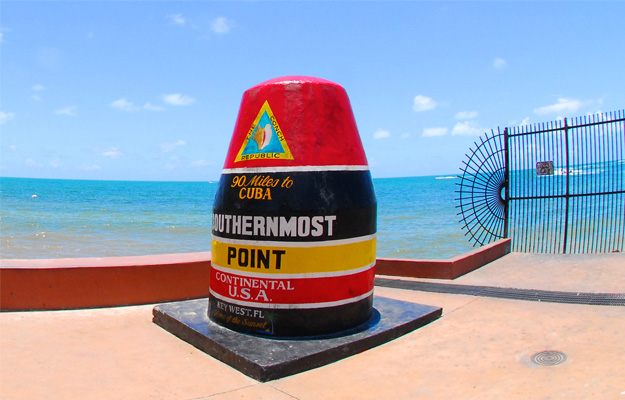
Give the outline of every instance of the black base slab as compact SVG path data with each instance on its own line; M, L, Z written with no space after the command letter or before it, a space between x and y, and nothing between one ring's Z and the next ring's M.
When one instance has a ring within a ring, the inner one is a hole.
M171 333L201 350L247 375L261 382L270 381L325 365L356 354L385 343L436 320L442 313L443 308L400 301L374 295L373 316L366 322L358 327L334 334L292 338L280 338L257 336L237 332L216 324L207 318L208 299L201 299L169 303L156 306L153 311L153 322Z

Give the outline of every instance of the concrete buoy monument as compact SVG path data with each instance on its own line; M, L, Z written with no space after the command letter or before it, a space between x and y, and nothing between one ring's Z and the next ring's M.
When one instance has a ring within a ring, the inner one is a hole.
M376 240L376 200L367 161L347 94L339 84L318 78L290 76L270 80L251 88L244 93L213 207L212 261L208 315L213 322L236 331L270 336L309 336L345 330L366 322L372 314Z
M266 81L244 92L213 206L209 297L159 305L153 309L154 322L173 334L243 373L260 381L273 380L321 366L354 355L398 337L440 318L442 308L374 296L376 257L376 219L377 207L372 180L349 100L344 89L336 83L313 77L290 76Z

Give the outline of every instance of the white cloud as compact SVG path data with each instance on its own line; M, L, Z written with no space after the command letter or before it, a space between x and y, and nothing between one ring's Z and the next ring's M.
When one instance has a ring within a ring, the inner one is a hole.
M109 105L113 108L124 111L129 112L135 111L139 108L133 103L129 101L125 98L121 98L119 99L114 101Z
M15 115L13 112L6 112L0 111L0 125L2 125L7 122L13 119L14 119Z
M70 106L63 108L55 110L55 114L60 115L73 116L71 117L77 116L77 112L76 111L78 107L78 106L73 105L75 106Z
M163 111L166 109L162 107L157 105L153 105L149 102L148 102L142 107L146 110L151 111Z
M79 170L88 171L100 170L101 168L100 166L96 164L91 164L93 165L83 165L78 168Z
M179 165L178 164L170 163L166 163L164 167L164 169L170 171L175 169L179 167Z
M211 29L214 33L221 34L225 34L229 32L234 26L233 22L224 17L219 17L215 19L214 19L212 23L211 24Z
M463 120L468 119L472 119L477 117L478 116L478 112L476 111L464 111L457 113L455 116L456 119L461 119Z
M4 33L5 32L11 32L11 29L7 28L0 27L0 43L3 43L5 38Z
M177 147L183 146L187 144L186 141L182 140L178 140L177 142L165 143L163 143L159 144L160 149L161 147L162 152L170 152L174 151Z
M176 94L163 94L162 97L163 101L168 104L173 105L180 106L189 105L195 102L197 100L189 96L178 93Z
M61 164L61 163L60 159L56 158L49 163L50 167L54 168L58 168Z
M387 130L379 129L375 131L373 135L374 139L380 139L387 138L391 136L390 132Z
M432 128L425 128L422 134L422 136L427 137L434 137L443 136L447 135L448 131L448 128L442 127L434 127Z
M500 58L496 58L493 62L493 67L496 69L502 69L508 66L507 62L504 59Z
M538 115L555 114L560 115L573 113L578 111L582 106L582 101L577 99L573 99L559 98L557 103L550 105L541 107L534 109L534 113Z
M431 110L435 108L436 108L437 104L438 103L431 98L426 96L421 95L417 95L414 99L413 108L414 111L419 112Z
M44 86L40 84L37 84L32 86L32 89L34 93L31 96L32 99L36 101L40 101L43 99L42 98L38 93L44 90L45 88Z
M12 152L15 152L17 150L17 146L15 145L10 145L9 148Z
M400 138L405 139L411 137L410 133L405 133L401 135Z
M111 147L104 150L100 153L100 155L111 158L115 159L120 158L122 154L120 150L115 147Z
M25 165L31 167L36 167L38 166L36 162L33 159L29 158L25 160Z
M201 167L209 165L209 164L207 161L202 159L203 160L198 160L191 162L191 166L194 167Z
M487 131L478 125L475 121L463 121L456 124L452 130L451 135L459 135L468 136L479 135Z
M181 13L177 14L174 14L168 15L168 18L175 24L179 25L183 25L187 22L186 20Z
M517 120L510 120L507 124L507 126L511 127L516 126L523 126L530 125L530 118L529 116L520 121L520 122Z

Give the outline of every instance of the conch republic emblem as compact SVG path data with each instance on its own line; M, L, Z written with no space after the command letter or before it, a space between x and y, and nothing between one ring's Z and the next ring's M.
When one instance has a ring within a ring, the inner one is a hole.
M236 158L235 162L254 159L294 159L277 121L267 101L266 100L250 128L245 140Z
M267 81L247 90L243 97L213 206L211 271L208 316L213 322L236 331L269 336L307 336L336 332L357 327L371 319L375 270L376 224L377 205L369 169L347 94L339 84L318 78L291 76Z

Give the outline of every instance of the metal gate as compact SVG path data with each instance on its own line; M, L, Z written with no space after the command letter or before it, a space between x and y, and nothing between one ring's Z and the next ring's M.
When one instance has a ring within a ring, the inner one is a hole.
M500 238L511 237L512 251L544 253L592 253L625 251L625 110L592 115L515 128L507 128L486 134L467 157L463 167L458 191L462 227L475 245L482 245Z

